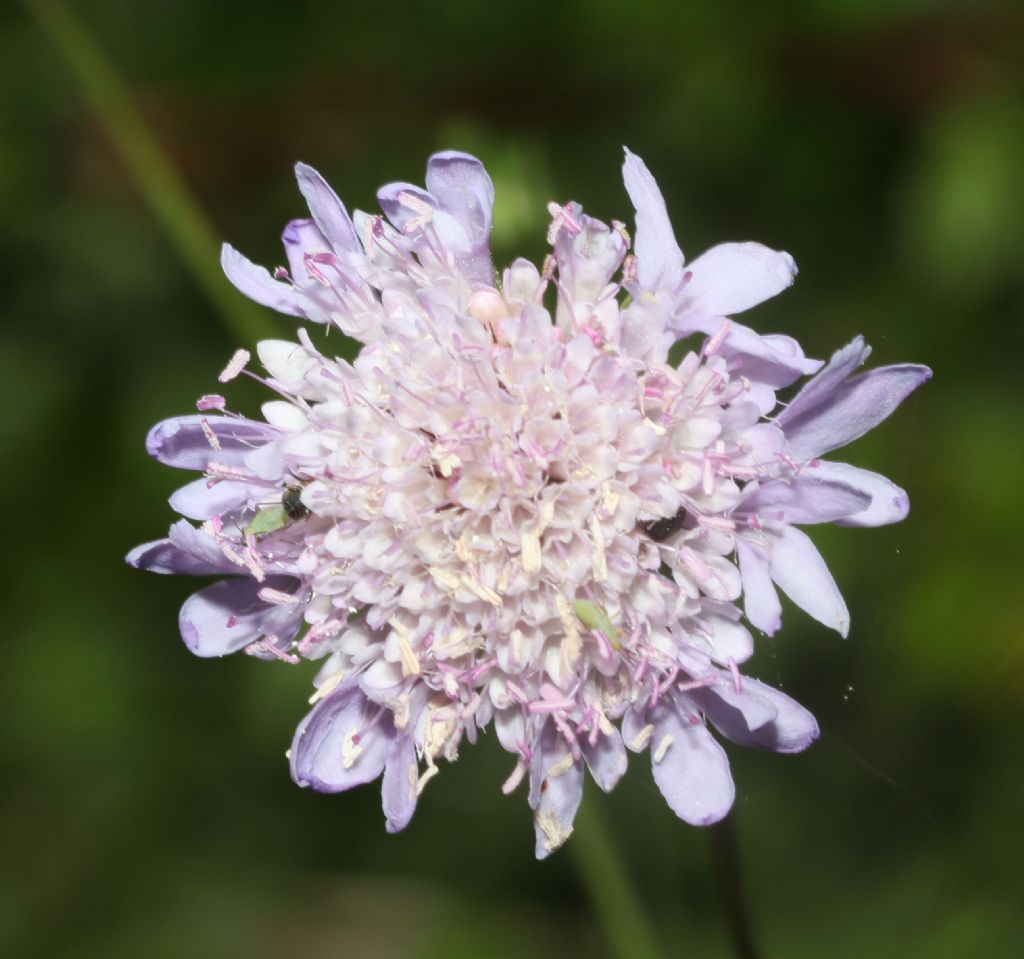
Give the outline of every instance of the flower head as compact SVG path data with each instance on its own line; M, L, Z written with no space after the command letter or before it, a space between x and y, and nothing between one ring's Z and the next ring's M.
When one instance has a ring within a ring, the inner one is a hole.
M735 795L728 762L718 738L781 752L800 751L818 736L814 716L783 693L740 672L754 645L744 620L768 634L781 622L776 586L816 619L846 635L849 614L824 562L799 525L829 522L858 526L895 522L907 513L907 495L878 474L819 458L870 430L931 374L922 366L891 366L855 375L870 351L858 338L823 367L787 336L759 334L731 318L790 286L797 271L791 256L754 243L722 244L686 265L657 186L641 160L627 151L623 178L636 211L636 245L621 223L593 220L575 203L551 204L550 255L540 269L521 258L496 276L488 248L494 187L479 160L455 151L429 160L425 189L399 182L378 191L384 216L348 212L320 175L300 163L296 174L312 218L290 222L283 236L288 265L271 274L225 245L222 264L233 284L260 304L346 332L364 345L353 363L324 354L301 328L297 340L259 343L265 385L276 394L257 421L229 413L221 395L202 397L197 414L164 421L149 433L148 450L163 463L203 473L170 498L182 517L165 539L133 549L128 562L153 571L226 576L189 597L180 613L181 636L196 655L217 656L240 650L265 659L321 661L312 708L296 732L289 760L297 783L333 793L382 777L383 807L390 832L407 825L424 784L489 726L513 759L506 793L527 778L540 858L565 841L581 799L585 767L602 790L610 790L627 768L627 753L649 751L655 780L672 809L688 823L707 824L726 816ZM247 369L250 357L240 351L221 376L223 382ZM812 374L792 400L781 407L775 393ZM668 348L681 339L689 349L670 365Z

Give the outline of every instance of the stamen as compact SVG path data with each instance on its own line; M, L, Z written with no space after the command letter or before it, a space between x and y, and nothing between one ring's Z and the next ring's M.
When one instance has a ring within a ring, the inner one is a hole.
M674 741L674 736L671 734L666 734L660 741L652 754L652 761L657 764L661 763L668 751Z
M251 358L251 354L246 349L238 349L233 355L226 366L218 376L219 382L226 383L237 377L247 365Z
M439 773L439 767L434 764L429 764L417 781L416 788L417 796L421 794L427 783Z
M291 605L300 601L302 597L268 587L261 588L257 595L263 601L273 605Z
M480 583L473 577L464 573L459 579L459 582L481 599L495 606L500 607L502 603L501 597L492 590Z
M562 710L572 710L576 705L574 700L566 698L556 700L535 700L527 704L527 711L533 714L552 714Z
M736 694L740 694L742 691L741 674L738 666L735 660L731 657L727 659L727 664L732 676L734 690Z
M264 638L248 645L244 649L245 653L252 656L257 656L263 654L269 654L277 659L290 664L297 664L301 661L298 656L286 653L277 646L278 637L269 635Z
M512 793L523 780L527 767L526 763L521 759L516 762L510 775L501 787L503 794L508 795Z
M206 470L208 474L214 477L222 479L249 479L247 472L241 468L222 463L212 461L207 464Z
M568 754L560 760L550 766L547 771L548 778L556 778L562 775L571 769L575 764L574 756Z
M732 322L726 318L712 336L706 340L702 351L702 356L709 357L717 353L726 338L731 330Z
M357 731L351 728L346 734L343 740L342 747L343 768L347 770L351 768L363 751L363 747L359 744Z
M648 724L641 729L634 739L632 747L635 751L642 751L648 743L655 730L654 724Z
M311 278L326 288L332 288L332 284L325 274L319 268L317 264L323 262L323 255L314 253L306 252L303 256L303 264L306 271L310 278Z

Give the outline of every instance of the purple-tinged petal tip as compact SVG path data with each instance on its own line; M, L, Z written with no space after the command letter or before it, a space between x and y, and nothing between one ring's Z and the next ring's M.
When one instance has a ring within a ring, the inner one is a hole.
M348 251L357 251L361 249L350 217L343 203L319 172L307 164L300 162L295 165L296 179L301 193L306 201L312 216L321 233L329 242L337 253Z
M288 283L275 280L266 269L253 263L229 244L223 243L221 254L221 266L228 279L243 294L255 302L285 314L304 317L304 311L298 306L292 286Z
M383 727L384 719L374 719L379 710L358 687L344 684L318 703L302 721L296 731L290 752L290 763L293 778L298 785L324 792L339 792L376 779L384 770L394 732L388 719L388 728Z
M840 633L843 638L847 637L850 625L850 615L844 600L825 562L809 537L793 526L781 526L771 534L771 575L773 580L793 602L818 621Z
M795 281L798 271L794 258L786 251L777 251L755 242L723 243L713 247L691 262L688 268L690 276L685 292L690 309L707 316L730 316L747 310L787 289Z
M683 280L684 255L676 240L664 199L655 179L641 158L624 147L623 181L634 208L636 225L634 248L637 259L637 275L641 286L647 291L675 290Z
M237 652L266 635L273 635L279 643L288 643L300 625L302 609L297 606L274 606L261 600L259 594L263 588L276 588L285 592L295 581L283 576L269 579L262 583L250 578L232 577L217 582L195 593L186 600L179 613L179 628L185 644L192 653L202 658L219 657Z
M235 417L192 414L167 419L153 426L146 437L146 450L149 455L160 462L178 468L205 471L211 461L236 466L244 466L246 457L255 449L269 442L277 432L266 424Z
M414 741L410 735L396 735L391 742L382 779L382 805L386 820L386 828L388 833L395 833L405 828L411 820L416 807L418 792L418 767Z
M667 700L652 711L651 720L655 727L650 746L653 778L669 807L684 821L697 826L710 825L723 819L731 809L735 796L735 789L725 751L698 717L681 715L680 706L675 700Z
M749 677L743 677L738 691L729 690L727 696L717 689L700 690L692 695L721 734L740 745L782 753L795 753L805 749L819 737L819 728L815 717L805 708L783 692ZM770 710L771 718L764 720L765 710Z

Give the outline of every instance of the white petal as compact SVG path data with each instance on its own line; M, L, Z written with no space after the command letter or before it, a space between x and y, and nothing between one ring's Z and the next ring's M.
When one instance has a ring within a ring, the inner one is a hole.
M299 408L292 403L284 400L276 400L264 403L261 408L264 417L269 424L276 428L286 432L298 432L306 428L309 424L306 414Z

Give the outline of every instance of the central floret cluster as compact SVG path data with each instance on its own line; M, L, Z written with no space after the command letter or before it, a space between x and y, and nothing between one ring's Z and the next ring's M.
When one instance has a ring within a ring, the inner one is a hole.
M324 355L301 329L297 341L259 344L266 385L277 393L260 422L226 413L223 396L203 397L198 415L165 421L150 433L149 451L162 461L206 474L171 497L183 517L166 539L137 548L128 561L156 571L231 575L191 596L181 611L181 632L192 651L208 657L238 650L281 660L322 659L313 709L299 727L289 756L296 781L328 792L383 777L383 805L390 831L407 825L424 784L488 725L515 759L506 792L528 775L540 857L565 841L582 794L584 764L602 789L611 789L627 767L627 750L650 750L655 780L678 816L701 825L726 815L735 795L726 757L707 724L738 743L787 752L802 749L818 735L814 717L783 694L739 673L753 646L742 617L769 634L779 626L778 585L813 616L846 635L847 610L818 552L793 523L878 525L906 515L905 494L879 475L818 458L872 428L928 375L923 367L890 367L851 377L870 351L854 340L777 415L775 392L822 367L785 336L763 336L727 318L786 288L797 272L790 256L752 243L719 245L685 267L656 184L640 160L627 152L624 180L638 214L635 254L624 226L591 220L577 204L551 205L550 255L540 269L521 259L496 278L488 249L493 189L484 168L471 156L448 152L430 159L426 190L400 182L379 191L385 217L349 213L318 174L300 164L297 177L313 218L290 223L283 235L289 266L273 276L225 246L224 269L239 288L261 304L341 330L365 344L353 363ZM247 368L249 356L241 350L221 376L224 383ZM668 347L694 334L692 349L670 365Z

